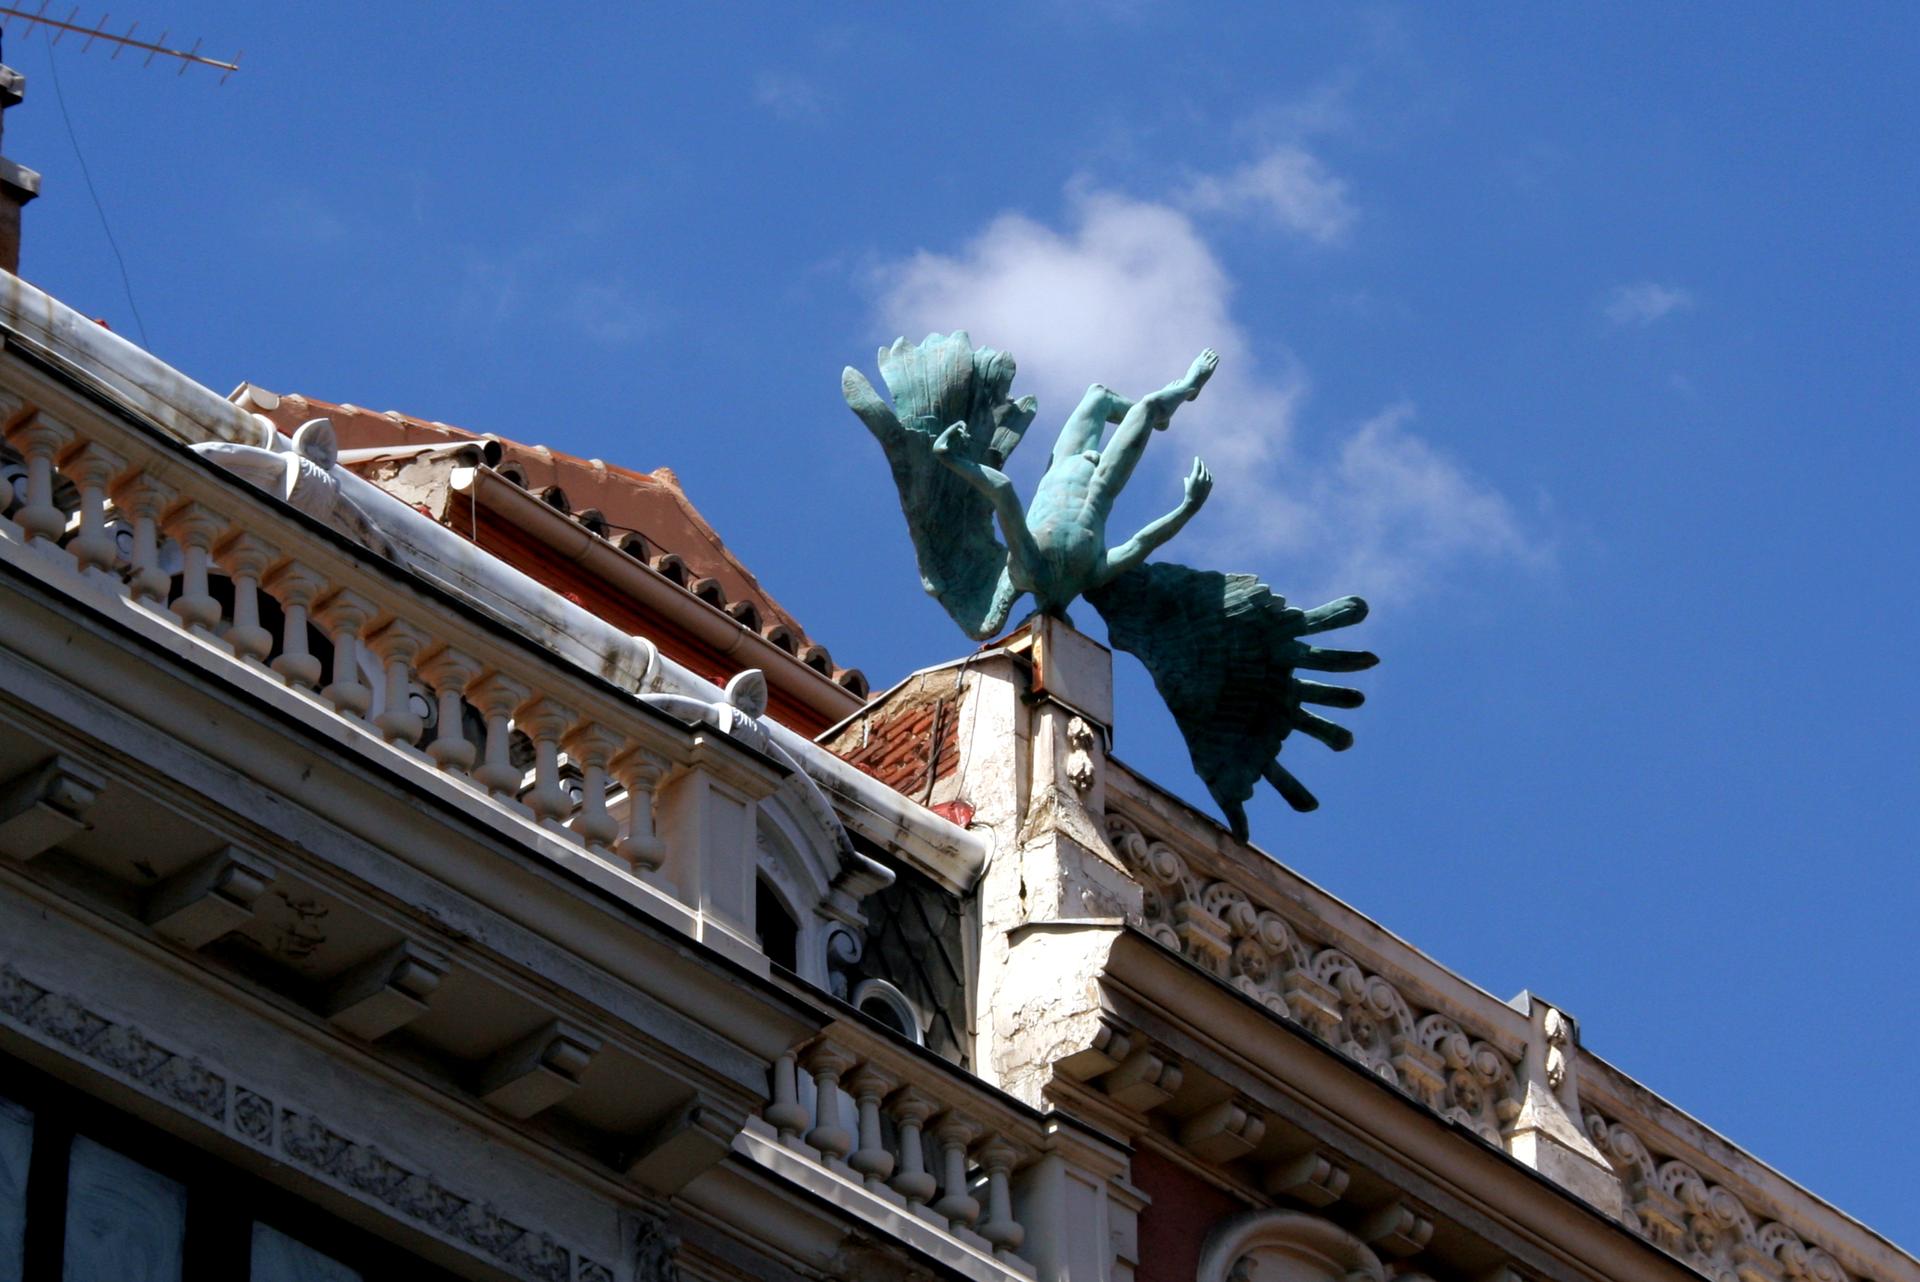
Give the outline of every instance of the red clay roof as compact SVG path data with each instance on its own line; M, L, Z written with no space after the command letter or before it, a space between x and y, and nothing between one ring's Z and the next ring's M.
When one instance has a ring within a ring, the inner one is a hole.
M564 513L619 544L654 568L864 698L867 684L857 670L834 667L831 659L733 554L685 495L675 474L666 467L647 473L415 417L316 400L296 394L280 395L243 383L232 399L269 419L283 434L318 416L332 421L341 451L497 440L503 452L496 469Z

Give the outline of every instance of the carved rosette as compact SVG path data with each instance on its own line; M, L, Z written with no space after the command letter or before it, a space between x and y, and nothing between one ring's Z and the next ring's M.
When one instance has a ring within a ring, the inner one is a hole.
M1630 1207L1625 1221L1635 1232L1716 1282L1854 1282L1832 1254L1803 1240L1793 1229L1774 1221L1757 1224L1744 1202L1729 1189L1709 1182L1698 1170L1681 1160L1657 1158L1634 1131L1589 1108L1583 1117L1589 1136L1621 1177Z
M1139 923L1148 934L1175 951L1184 951L1182 939L1176 928L1175 907L1191 899L1197 888L1178 855L1163 844L1151 841L1117 815L1109 814L1105 823L1110 844L1133 872L1143 891L1143 920Z
M1413 1009L1390 981L1367 971L1340 949L1309 941L1276 910L1257 903L1232 883L1200 877L1169 845L1149 838L1124 816L1111 812L1105 817L1108 840L1143 888L1142 930L1279 1015L1294 1021L1436 1111L1472 1129L1490 1144L1501 1146L1503 1131L1519 1113L1520 1090L1511 1060L1488 1042L1474 1038L1445 1015Z

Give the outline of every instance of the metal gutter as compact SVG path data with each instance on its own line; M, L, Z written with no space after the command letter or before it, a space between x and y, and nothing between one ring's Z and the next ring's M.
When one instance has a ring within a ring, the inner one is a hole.
M716 610L524 489L486 467L455 467L449 476L450 489L505 519L569 560L579 564L645 606L670 617L701 641L745 667L761 668L772 685L795 697L829 721L841 721L865 705L863 700L722 611Z

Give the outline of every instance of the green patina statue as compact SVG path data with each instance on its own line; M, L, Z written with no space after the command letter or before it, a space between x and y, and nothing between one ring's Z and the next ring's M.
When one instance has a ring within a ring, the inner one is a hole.
M1010 399L1015 363L1005 352L973 348L966 332L956 332L909 346L903 338L879 352L878 365L894 401L890 406L855 368L843 371L843 395L888 454L926 587L970 637L981 641L1000 632L1021 594L1032 594L1039 612L1064 619L1070 602L1083 595L1105 619L1112 644L1141 658L1177 721L1197 771L1241 840L1248 838L1244 803L1264 776L1296 810L1312 810L1318 802L1277 759L1284 739L1296 729L1340 751L1352 745L1352 734L1302 706L1359 707L1361 692L1298 678L1294 670L1357 671L1377 662L1371 653L1315 648L1301 638L1363 620L1366 604L1351 596L1307 612L1292 607L1252 576L1206 572L1145 558L1184 527L1211 493L1212 475L1196 457L1180 505L1118 546L1108 547L1106 525L1113 506L1154 432L1168 428L1175 409L1198 395L1218 365L1215 352L1203 351L1183 377L1135 401L1094 384L1061 430L1031 506L1024 510L1002 467L1037 413L1034 398ZM1102 448L1106 426L1119 426ZM996 517L1006 543L993 536Z

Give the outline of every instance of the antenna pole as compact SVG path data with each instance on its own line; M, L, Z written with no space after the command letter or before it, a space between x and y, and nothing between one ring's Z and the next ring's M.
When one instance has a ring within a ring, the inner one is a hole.
M238 69L239 53L231 62L219 60L200 54L201 41L197 38L190 49L183 50L169 47L164 43L168 33L163 31L159 43L134 39L137 22L130 26L125 35L115 35L104 30L109 15L103 14L99 22L92 26L76 22L80 7L75 7L66 20L45 16L48 0L44 0L38 12L0 4L0 27L8 17L54 29L57 33L52 40L56 44L68 31L87 36L82 52L97 39L115 45L114 59L127 47L147 51L148 55L143 65L149 65L155 57L164 56L180 60L180 75L191 65L207 66L223 72L220 83Z

